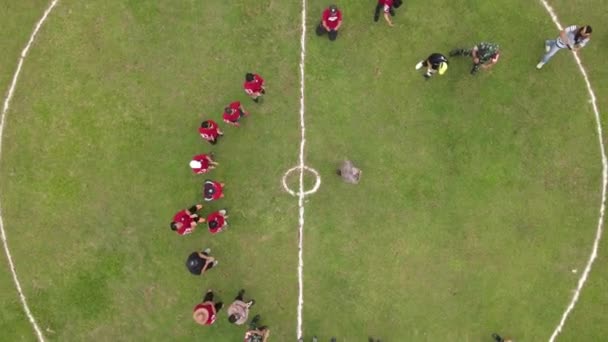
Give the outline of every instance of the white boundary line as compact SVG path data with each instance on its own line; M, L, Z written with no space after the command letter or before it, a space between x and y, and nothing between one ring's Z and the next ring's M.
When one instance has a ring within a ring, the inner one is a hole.
M298 250L298 277L299 291L297 311L297 339L302 338L302 315L304 299L303 294L303 243L304 211L304 200L305 196L304 185L304 175L305 167L304 154L306 141L305 136L305 68L306 44L306 0L302 0L301 23L302 32L300 41L301 47L300 72L300 115L301 139L299 159L300 163L299 167L300 171L299 184L299 196L298 200L299 212Z
M306 141L305 136L305 110L304 99L305 85L306 25L306 0L302 0L302 24L300 74L301 81L300 88L300 115L301 139L299 160L301 164L297 167L300 171L298 202L299 207L298 272L299 294L297 312L297 338L302 338L303 280L303 238L304 216L304 198L309 192L304 192L304 170L312 170L304 164L304 154ZM576 304L590 272L593 263L597 257L597 253L603 230L603 226L608 178L608 162L604 147L600 114L597 106L596 97L584 68L578 55L574 53L573 55L584 78L595 115L602 159L602 197L597 230L591 254L579 281L572 300L565 311L559 324L554 331L550 338L551 342L555 340L562 329L570 313ZM2 150L2 139L5 120L24 61L40 29L59 0L53 0L36 25L21 55L0 115L0 157ZM29 307L25 296L22 290L9 249L0 206L0 229L3 245L11 271L13 279L25 312L37 335L39 341L44 341L44 337ZM562 26L551 6L544 0L540 0L556 25L561 30ZM317 173L317 183L313 192L317 190L320 180ZM293 191L287 191L294 195Z
M579 298L581 292L586 282L594 262L597 257L598 249L603 232L607 185L608 185L608 163L605 151L603 139L603 133L600 113L598 108L595 94L593 90L586 71L578 55L573 53L574 58L585 81L595 116L602 161L602 190L601 203L596 235L590 256L583 272L578 282L575 292L569 304L563 314L559 323L548 341L553 342L561 332L569 315L574 308ZM540 0L558 29L562 31L562 27L552 7L548 4L546 0Z
M22 51L7 94L5 98L2 111L0 115L0 158L2 150L2 139L6 116L14 93L25 58L28 56L29 50L35 39L40 29L59 0L53 0L45 11L43 15L36 25L25 47ZM2 241L12 275L13 280L19 295L24 310L37 336L38 340L42 342L45 340L43 334L34 317L28 305L16 272L15 266L9 249L0 206L0 229Z

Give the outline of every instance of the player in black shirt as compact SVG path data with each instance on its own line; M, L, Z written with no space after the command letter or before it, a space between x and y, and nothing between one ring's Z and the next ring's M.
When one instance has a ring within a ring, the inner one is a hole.
M211 249L209 247L202 252L194 252L190 254L186 262L186 266L190 272L195 275L202 275L206 271L212 268L218 264L218 262L214 257L210 256Z
M448 59L443 55L439 53L433 53L424 60L420 61L416 66L416 71L423 67L427 67L427 69L423 76L428 80L433 74L438 72L441 76L444 74L448 67Z

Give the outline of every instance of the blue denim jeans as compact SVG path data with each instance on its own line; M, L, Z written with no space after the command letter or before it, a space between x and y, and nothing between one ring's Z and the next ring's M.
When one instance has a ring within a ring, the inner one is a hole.
M543 56L541 61L546 64L558 51L562 49L557 44L557 40L546 40L545 45L549 47L549 51Z

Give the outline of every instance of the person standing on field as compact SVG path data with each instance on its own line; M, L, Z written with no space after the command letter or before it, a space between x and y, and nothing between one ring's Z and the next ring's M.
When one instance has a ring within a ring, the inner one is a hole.
M218 265L218 261L214 257L210 256L211 251L210 247L201 252L195 252L191 253L187 259L186 264L187 269L194 275L202 275L206 271Z
M233 303L229 307L227 312L229 317L228 318L229 322L236 325L240 325L244 324L247 320L248 315L250 307L255 304L255 300L249 300L248 302L244 302L244 298L245 290L241 289L238 293Z
M379 19L380 13L381 11L385 20L389 26L393 27L394 25L392 21L391 16L395 15L394 9L400 7L402 3L402 0L377 0L377 3L374 14L374 20L376 23Z
M223 121L228 124L237 127L240 125L239 122L241 118L248 115L249 113L245 111L240 102L238 101L233 101L229 106L225 107L223 114Z
M193 318L195 322L201 325L212 325L216 320L218 311L223 307L223 302L218 302L216 303L213 301L214 295L211 289L206 292L202 302L194 307Z
M342 23L342 14L336 5L330 5L322 14L322 19L319 25L316 30L316 35L321 36L326 33L327 33L330 41L335 41L337 37L339 29Z
M213 154L211 153L209 154L203 154L195 155L190 162L189 165L192 170L195 174L202 174L206 173L210 170L215 168L215 166L220 164L213 160Z
M560 50L567 48L573 51L577 51L588 43L590 39L592 31L592 27L588 25L583 26L579 28L575 25L564 28L555 40L545 40L545 54L535 68L540 69Z
M448 59L440 53L432 53L427 59L423 60L416 64L415 68L418 70L422 68L422 67L426 67L426 71L423 75L427 80L430 79L433 74L438 72L441 76L447 71L448 67Z
M473 66L470 73L472 75L476 74L480 67L481 68L486 70L489 69L498 62L500 55L499 45L494 43L486 42L481 42L473 47L472 49L463 49L461 48L452 50L449 55L452 56L471 56L473 61Z
M243 86L246 93L252 98L254 102L259 103L260 98L265 94L265 90L264 79L260 75L252 73L247 73L245 79Z
M200 204L197 204L189 209L180 211L174 215L174 217L170 225L171 230L176 231L180 235L185 235L193 232L198 222L199 223L205 222L205 219L199 216L196 212L204 207Z

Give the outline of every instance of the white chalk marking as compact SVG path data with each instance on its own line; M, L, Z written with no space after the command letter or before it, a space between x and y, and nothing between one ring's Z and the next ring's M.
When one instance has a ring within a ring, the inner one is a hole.
M304 265L303 258L303 246L304 220L304 199L305 195L304 186L304 182L305 160L304 161L306 139L305 138L305 67L306 45L306 0L302 0L301 23L302 32L300 42L301 46L300 73L300 114L301 140L299 158L299 169L300 173L299 186L299 197L298 199L299 213L298 248L298 280L299 290L297 310L297 339L302 338L303 322L302 314L304 301L303 290L303 269Z
M579 298L581 292L587 280L593 264L597 256L599 245L603 232L605 208L608 179L608 163L605 151L603 139L603 133L600 114L595 95L590 82L585 68L584 68L580 59L576 52L573 52L573 55L586 84L595 116L600 147L602 163L602 188L601 203L598 222L595 239L592 248L588 261L580 277L572 299L564 312L559 323L553 332L549 340L550 342L554 342L557 337L561 332L566 322L569 315L574 308ZM562 30L563 28L552 7L548 4L546 0L540 0L558 29Z
M319 172L314 169L307 166L304 166L305 171L309 171L314 175L316 180L314 185L312 189L304 192L304 196L310 195L316 193L320 187L321 183L321 178ZM290 189L287 183L287 179L290 174L296 170L300 170L301 166L295 166L290 169L284 173L282 180L283 187L290 195L295 196L299 196L300 192L296 192Z
M5 124L5 120L20 74L25 58L28 56L29 50L35 39L40 29L59 0L53 0L45 11L43 15L36 25L25 47L22 51L7 94L5 98L2 111L0 115L0 158L2 150L2 141L3 131ZM33 315L28 305L19 280L17 275L15 266L9 249L0 206L0 230L4 249L9 265L13 280L19 295L23 308L36 334L39 341L44 341L44 336Z

